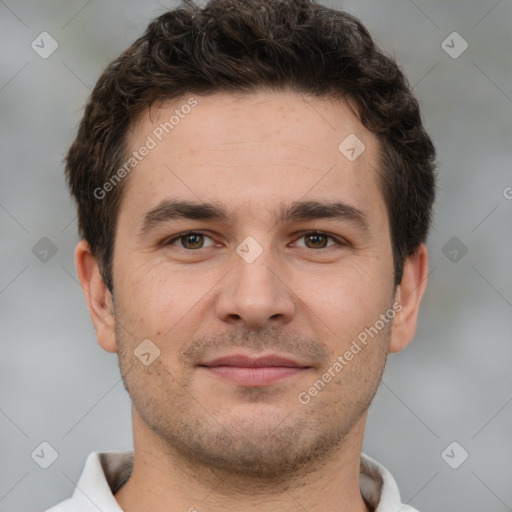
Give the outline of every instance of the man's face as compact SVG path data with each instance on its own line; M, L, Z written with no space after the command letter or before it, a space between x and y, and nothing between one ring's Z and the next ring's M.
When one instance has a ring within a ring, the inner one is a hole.
M187 99L145 114L128 137L129 152L139 149L151 137L156 144L130 173L119 211L113 262L116 333L121 370L140 423L155 432L175 454L213 466L263 477L274 476L322 460L363 420L381 377L389 347L391 323L386 322L351 359L343 357L357 337L391 309L394 301L392 252L386 207L377 182L378 143L376 137L362 126L346 103L306 98L293 93L261 93L244 96L222 94L195 96L197 107L179 110ZM211 203L226 214L210 218L190 208L185 216L172 215L176 201L198 204ZM160 350L160 355L148 366L135 357L134 350L147 338ZM308 202L338 206L336 217L300 204ZM157 128L174 114L177 108L183 116L168 134ZM361 146L355 147L353 134L366 145L364 152L353 160ZM340 143L351 134L349 141L339 150Z

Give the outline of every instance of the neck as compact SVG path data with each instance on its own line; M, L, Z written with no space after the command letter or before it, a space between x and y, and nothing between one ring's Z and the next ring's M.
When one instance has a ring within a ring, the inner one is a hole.
M286 476L278 481L257 481L220 471L185 460L148 428L133 409L134 441L134 465L130 480L114 495L123 511L150 510L157 512L187 511L192 512L224 512L236 510L247 512L270 512L286 510L292 512L321 512L325 511L348 512L369 512L359 490L359 468L366 415L361 418L339 446L333 448L332 456L311 470Z

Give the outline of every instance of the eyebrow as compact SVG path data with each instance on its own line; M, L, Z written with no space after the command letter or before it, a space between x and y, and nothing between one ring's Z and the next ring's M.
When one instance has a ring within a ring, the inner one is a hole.
M368 231L369 225L366 215L361 210L341 202L301 201L303 202L294 202L289 205L282 204L271 213L275 225L300 221L307 221L319 219L331 219L347 221L364 231ZM230 216L226 209L220 203L209 203L180 200L166 199L145 214L140 229L140 234L144 235L157 226L174 220L181 219L228 222Z

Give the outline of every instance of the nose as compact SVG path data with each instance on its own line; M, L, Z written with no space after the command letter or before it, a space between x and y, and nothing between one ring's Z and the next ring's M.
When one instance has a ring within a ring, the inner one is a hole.
M216 315L223 322L255 330L270 326L281 326L290 322L296 313L297 298L291 289L287 273L278 260L278 256L272 255L270 249L264 249L257 259L249 263L236 253L234 255L234 265L232 269L220 283L220 289L216 302Z

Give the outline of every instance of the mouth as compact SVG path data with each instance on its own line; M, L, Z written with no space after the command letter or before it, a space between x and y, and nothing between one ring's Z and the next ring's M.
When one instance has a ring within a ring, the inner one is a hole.
M305 365L292 359L273 354L259 357L255 357L239 354L232 354L226 356L220 357L199 365L199 367L204 369L213 375L236 383L245 386L265 386L290 377L297 376L311 368L311 366Z

